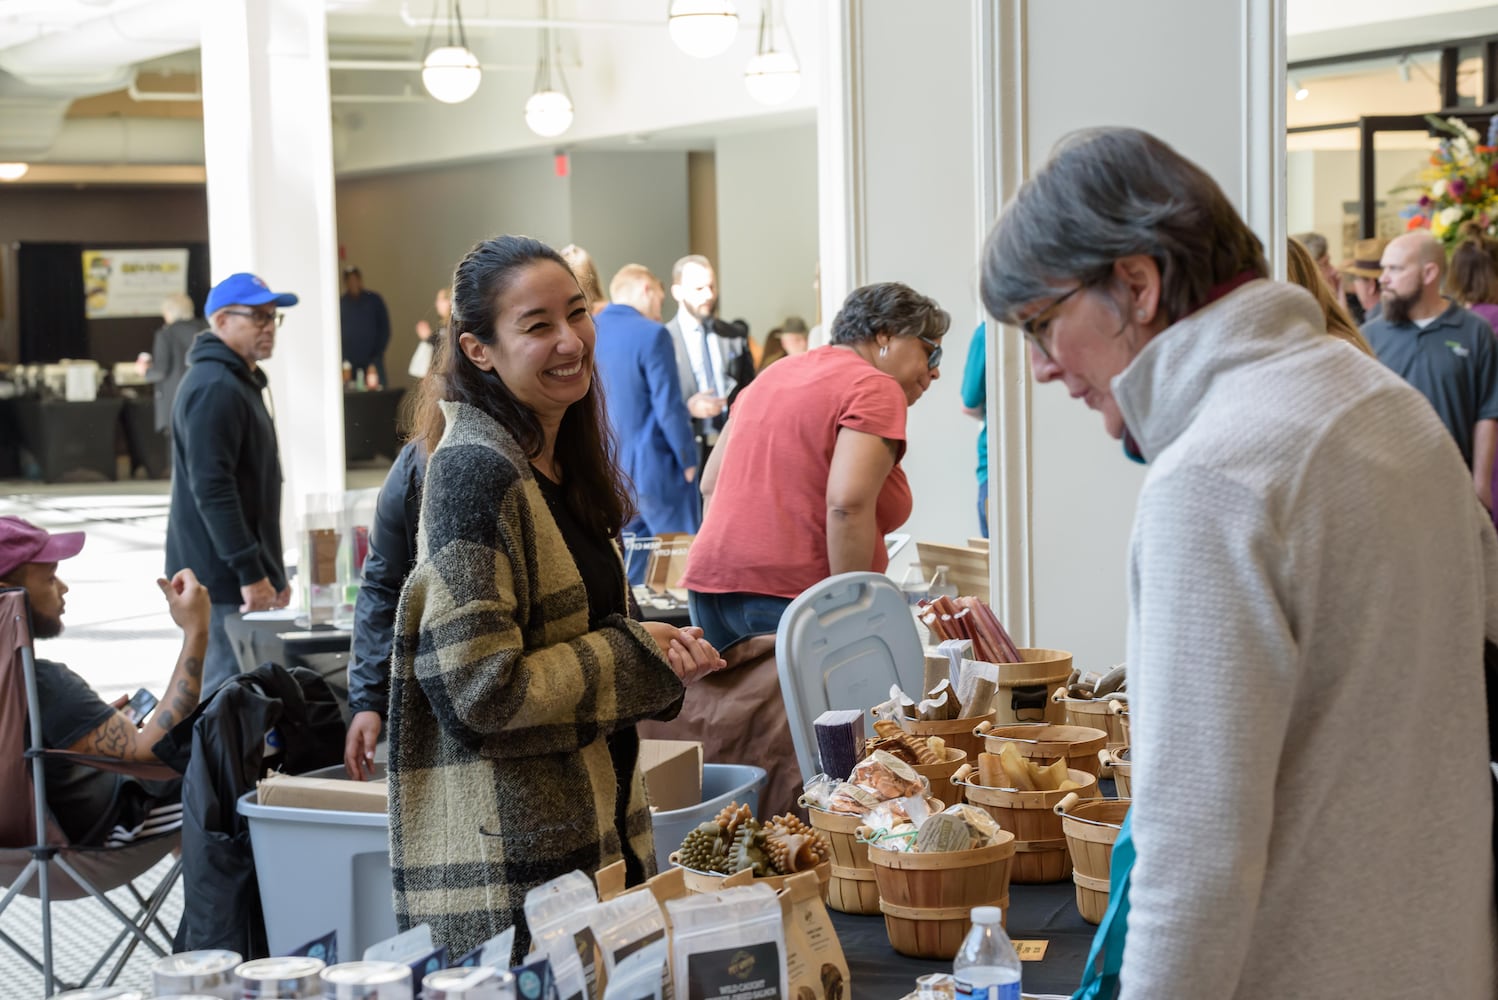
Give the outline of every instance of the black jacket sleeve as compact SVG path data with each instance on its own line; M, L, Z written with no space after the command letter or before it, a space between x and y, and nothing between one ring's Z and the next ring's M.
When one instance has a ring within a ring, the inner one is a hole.
M362 585L356 598L352 653L348 674L349 704L350 712L377 711L384 719L387 715L391 644L394 618L404 582L415 562L415 541L425 454L423 446L414 440L402 449L381 488L371 529Z

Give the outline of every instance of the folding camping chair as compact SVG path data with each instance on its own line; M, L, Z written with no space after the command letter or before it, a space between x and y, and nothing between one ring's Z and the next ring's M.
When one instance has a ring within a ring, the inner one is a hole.
M135 763L43 748L28 603L24 588L0 588L0 885L8 886L0 900L0 916L20 893L41 901L42 962L1 930L0 939L42 974L44 995L90 983L117 952L121 953L103 986L114 983L137 944L160 956L170 953L172 937L156 916L180 874L180 859L151 891L143 894L133 881L153 869L180 841L177 830L111 848L71 845L46 808L44 759L65 758L86 766L146 779L172 779L179 775L166 765ZM53 972L52 903L94 897L123 927L79 985L62 982ZM130 916L105 893L127 887L137 908ZM152 926L165 938L165 947L150 936Z

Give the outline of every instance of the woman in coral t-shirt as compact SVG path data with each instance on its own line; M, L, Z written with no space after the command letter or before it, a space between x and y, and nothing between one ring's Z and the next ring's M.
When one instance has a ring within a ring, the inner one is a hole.
M934 301L897 282L864 286L851 293L833 322L830 345L783 360L761 373L739 396L703 473L704 523L691 548L682 584L688 589L691 618L720 651L754 635L773 634L789 601L827 576L853 571L885 571L888 561L882 536L905 522L912 508L911 491L900 462L906 448L906 411L937 377L949 316Z

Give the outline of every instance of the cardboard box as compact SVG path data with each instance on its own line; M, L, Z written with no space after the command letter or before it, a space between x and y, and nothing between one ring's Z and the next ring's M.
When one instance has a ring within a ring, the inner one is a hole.
M272 773L260 781L257 786L258 800L260 805L374 813L385 813L388 807L388 789L384 779L364 782L335 778L319 778Z
M652 808L661 812L696 806L701 803L702 795L703 747L700 742L678 741L640 740L639 765L644 777Z

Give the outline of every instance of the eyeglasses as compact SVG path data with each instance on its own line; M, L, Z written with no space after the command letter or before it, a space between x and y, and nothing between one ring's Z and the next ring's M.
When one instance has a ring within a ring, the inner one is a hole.
M274 327L278 328L283 324L285 314L278 312L271 313L249 310L223 309L224 314L239 316L247 319L256 325L262 327Z
M932 349L927 358L927 362L928 370L934 370L940 365L943 354L943 347L938 343L923 336L918 335L916 339Z
M1048 361L1053 360L1049 347L1050 334L1049 323L1061 306L1071 297L1083 289L1086 285L1078 285L1058 298L1048 307L1042 310L1034 316L1020 324L1021 330L1029 342L1037 348Z

